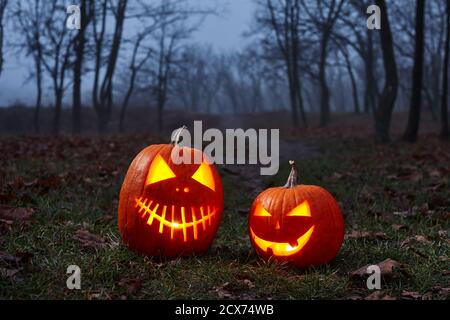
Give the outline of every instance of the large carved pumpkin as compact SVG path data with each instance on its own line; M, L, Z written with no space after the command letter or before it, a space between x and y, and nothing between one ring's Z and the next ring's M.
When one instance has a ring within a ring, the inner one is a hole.
M172 150L180 147L175 144L150 145L139 153L130 166L121 189L118 217L118 222L123 241L132 249L143 254L154 256L174 257L196 253L201 253L207 250L211 244L219 226L223 209L223 190L220 177L214 166L210 164L201 151L192 148L182 147L183 152L191 153L193 160L196 153L201 153L202 164L173 164L171 156Z
M331 194L321 187L310 185L297 185L297 171L295 163L291 161L292 169L287 184L283 187L277 187L268 189L259 194L253 203L249 217L249 234L251 242L259 255L265 259L272 257L277 260L286 261L298 267L302 268L324 264L335 258L341 247L344 236L344 222L339 206Z

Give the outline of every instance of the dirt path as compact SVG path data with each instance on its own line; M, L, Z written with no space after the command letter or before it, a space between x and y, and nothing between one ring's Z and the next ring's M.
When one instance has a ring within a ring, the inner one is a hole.
M223 166L225 172L229 173L235 183L243 189L243 191L250 195L251 198L254 198L267 187L264 182L266 176L261 176L260 171L260 165L233 165L231 166ZM280 138L279 149L279 153L280 157L279 162L281 166L291 160L299 161L302 159L307 159L316 156L320 154L318 147L306 141L301 140L297 141L290 141Z

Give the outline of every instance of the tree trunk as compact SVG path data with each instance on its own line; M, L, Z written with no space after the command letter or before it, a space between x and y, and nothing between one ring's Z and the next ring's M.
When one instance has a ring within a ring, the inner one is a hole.
M61 89L56 89L55 92L55 105L54 116L53 121L52 132L54 135L58 135L60 131L60 123L62 104L63 94L63 90Z
M0 0L0 77L1 75L3 70L4 58L3 46L4 40L4 15L5 13L8 0Z
M374 115L376 111L376 95L374 83L375 83L374 76L374 69L373 65L374 58L373 45L372 30L367 30L367 46L365 54L365 78L366 76L365 84L364 107L364 113L369 114L371 111Z
M81 113L82 111L82 102L81 98L82 82L82 70L84 58L85 44L85 31L90 21L93 9L91 6L89 9L89 13L88 15L87 0L81 0L81 10L82 20L83 24L81 29L79 30L75 40L75 57L73 79L73 95L72 118L72 133L77 134L81 133L82 117Z
M325 31L321 43L321 49L319 71L319 78L321 94L320 107L321 105L320 114L320 126L324 127L328 124L330 115L330 104L329 106L330 99L330 95L329 90L326 79L326 67L327 57L328 35Z
M385 0L376 0L376 4L381 8L381 19L382 27L380 31L380 36L385 74L385 82L382 94L380 96L375 116L375 121L376 139L378 142L385 143L390 141L390 128L391 118L397 96L398 88L398 79L395 56L394 52L392 36L387 9Z
M104 34L106 30L106 13L108 0L102 3L101 20L101 29L97 39L96 37L96 60L93 90L93 102L98 118L98 128L101 133L106 132L112 109L113 91L113 80L123 35L124 22L126 18L126 11L128 0L119 0L116 6L117 12L115 16L115 21L114 30L111 42L111 46L107 58L106 69L100 86L99 87L100 71L102 63L102 54L104 43ZM98 23L95 20L94 24Z
M122 104L120 113L119 124L119 132L124 132L124 124L126 111L129 103L129 101L134 90L134 85L137 72L138 71L134 68L132 71L130 82L128 89Z
M34 128L36 133L40 133L40 114L42 95L42 68L40 60L36 56L36 62L35 60L36 68L36 85L37 93L35 107L33 125L34 123Z
M416 7L415 43L414 64L412 77L413 81L411 98L409 115L407 127L403 139L409 142L416 142L417 140L420 119L422 94L423 64L424 40L424 26L425 4L425 0L417 0Z
M445 50L442 87L443 86L442 92L441 111L441 131L440 135L441 139L447 141L449 140L448 107L448 72L449 64L450 30L450 4L448 1L446 4L446 14L447 18L446 33Z
M354 112L357 114L361 113L360 112L360 108L358 94L358 90L356 80L353 71L350 59L348 53L349 52L343 52L344 57L346 62L346 66L349 77L351 81L352 90L353 96Z
M163 105L158 104L157 111L157 116L158 128L158 132L162 132L163 128Z
M294 62L294 76L295 96L296 100L297 98L297 103L300 113L300 114L304 127L308 127L307 119L304 106L302 91L301 82L299 71L298 60L299 59L297 56L298 54L296 49L295 54L296 56ZM297 127L298 125L298 119L297 121Z
M74 71L73 78L74 76L73 91L73 95L72 118L72 130L74 134L79 134L81 131L81 97L82 75L82 68L84 52L84 45L85 41L84 36L84 32L80 30L80 32L76 41L76 59L74 65Z
M298 128L299 124L298 113L297 101L297 96L294 82L293 77L289 69L291 68L288 68L288 80L289 84L290 102L292 116L293 126Z

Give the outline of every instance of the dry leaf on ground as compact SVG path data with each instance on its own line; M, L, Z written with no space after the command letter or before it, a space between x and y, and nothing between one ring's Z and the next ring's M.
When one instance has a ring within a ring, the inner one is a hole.
M426 236L422 235L416 235L411 237L410 237L403 241L400 246L402 248L408 248L416 244L431 244L432 242Z
M376 232L360 231L354 230L350 233L345 235L345 238L348 239L375 239L384 240L388 239L386 233L382 232Z
M364 300L397 300L397 298L391 296L383 293L382 291L376 291L372 293L364 298Z
M79 241L82 245L83 247L98 248L103 247L106 245L106 241L101 237L97 235L93 234L86 230L82 229L76 231L75 235L73 237L74 240Z
M215 292L218 296L219 298L224 299L233 299L235 298L233 294L229 291L230 283L228 282L225 283L217 287L213 287L213 289L209 291L211 292Z
M34 209L29 208L25 208L15 207L4 205L0 205L0 219L4 220L8 220L12 221L17 220L26 220L30 218L34 213Z
M392 278L399 273L403 275L408 275L403 265L399 262L389 258L376 264L380 269L381 275L384 279ZM355 279L362 278L367 278L368 274L366 269L371 265L366 265L351 273L350 277Z

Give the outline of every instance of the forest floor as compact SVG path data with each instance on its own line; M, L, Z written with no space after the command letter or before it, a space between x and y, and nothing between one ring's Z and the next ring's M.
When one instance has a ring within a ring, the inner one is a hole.
M397 141L387 145L374 145L370 129L363 125L359 129L343 123L327 129L313 129L284 133L283 162L279 173L271 178L252 174L242 167L219 167L225 190L225 208L220 228L214 244L206 254L167 261L140 256L127 249L121 242L117 226L117 210L119 190L128 166L135 155L146 145L168 141L153 135L138 135L90 137L3 136L0 140L0 298L38 299L43 298L68 299L311 299L448 299L450 290L450 238L450 146L439 141L434 133L426 131L415 145ZM256 193L270 186L283 185L288 174L287 158L294 158L299 166L301 183L322 185L338 199L345 217L346 235L342 249L336 259L327 265L306 270L298 270L285 264L261 261L252 248L247 233L248 209ZM370 264L380 264L382 271L381 290L369 290L366 286L367 275L360 270ZM68 265L78 265L82 271L81 290L69 290L66 286Z

